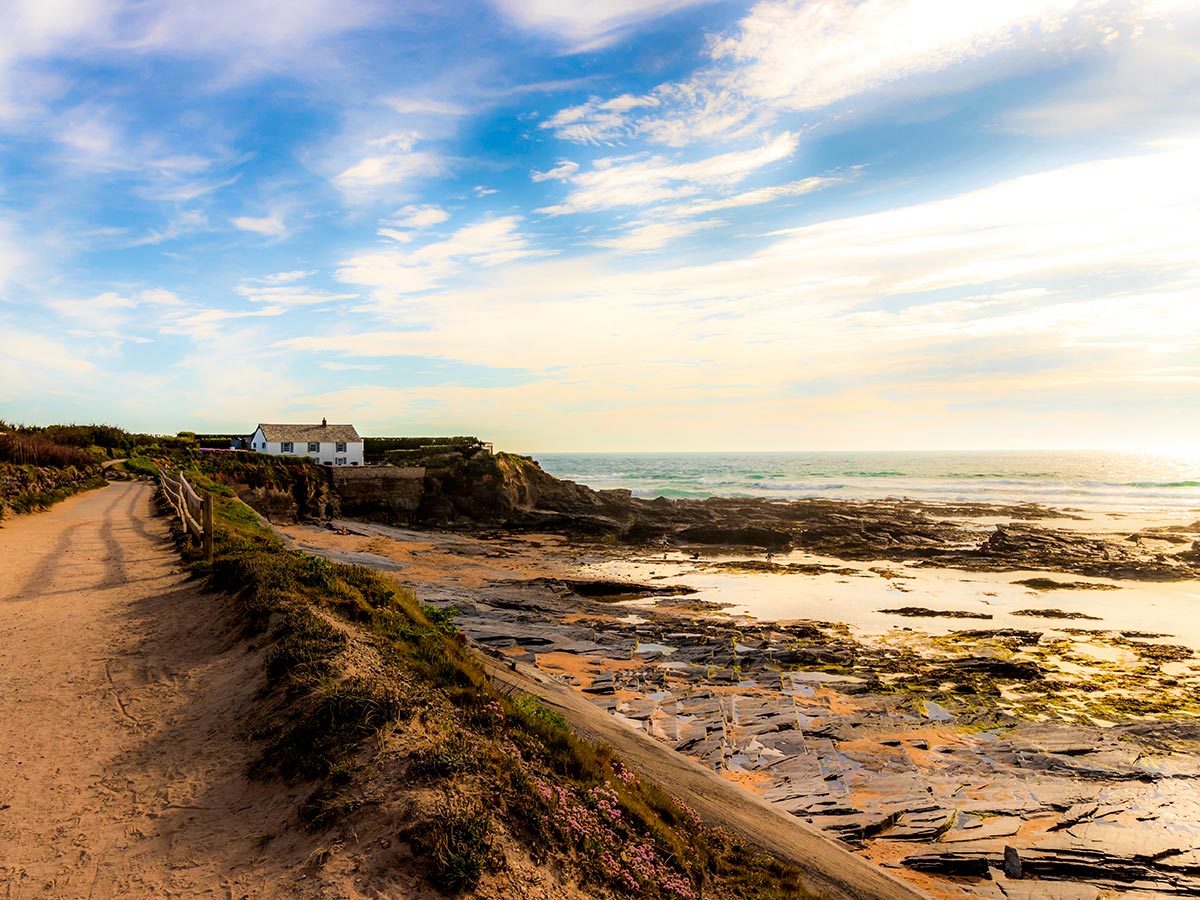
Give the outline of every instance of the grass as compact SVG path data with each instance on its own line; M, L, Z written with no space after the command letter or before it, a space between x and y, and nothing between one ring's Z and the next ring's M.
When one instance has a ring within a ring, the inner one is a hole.
M123 465L125 470L131 474L152 477L158 475L158 467L150 457L138 455L127 457Z
M430 822L420 841L431 862L431 881L440 890L448 894L456 894L472 890L478 886L492 855L490 840L493 827L491 816L478 804L460 804L450 803Z

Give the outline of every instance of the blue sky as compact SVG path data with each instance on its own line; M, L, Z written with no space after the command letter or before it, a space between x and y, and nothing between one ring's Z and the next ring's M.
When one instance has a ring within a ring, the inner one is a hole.
M1178 0L1016 0L987 4L931 0L633 0L452 2L9 0L0 45L0 419L29 423L105 421L142 431L249 431L259 421L352 421L366 434L473 433L513 450L1062 448L1197 448L1200 431L1200 6Z

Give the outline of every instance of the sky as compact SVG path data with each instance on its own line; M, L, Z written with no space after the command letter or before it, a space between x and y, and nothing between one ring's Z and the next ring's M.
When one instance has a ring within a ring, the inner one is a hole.
M1093 448L1200 449L1200 4L1192 0L760 0L289 0L5 0L0 41L0 419L15 423L105 422L144 432L250 432L258 422L352 422L366 435L474 434L516 451Z

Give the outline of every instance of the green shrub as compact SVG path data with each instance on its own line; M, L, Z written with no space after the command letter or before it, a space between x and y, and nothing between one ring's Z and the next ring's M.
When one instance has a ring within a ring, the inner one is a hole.
M158 474L158 467L150 458L143 456L133 456L126 459L123 465L126 471L138 475L153 477Z
M432 871L431 880L438 889L448 894L457 894L472 890L478 885L491 853L489 837L492 827L491 817L479 807L456 808L449 807L432 821L422 841L429 855Z

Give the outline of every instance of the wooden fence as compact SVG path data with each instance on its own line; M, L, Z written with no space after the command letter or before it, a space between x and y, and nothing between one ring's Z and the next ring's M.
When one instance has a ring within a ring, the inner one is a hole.
M209 561L213 560L213 500L211 494L197 492L182 473L170 473L162 470L159 475L159 481L163 492L186 529L194 535L201 543L205 559Z

